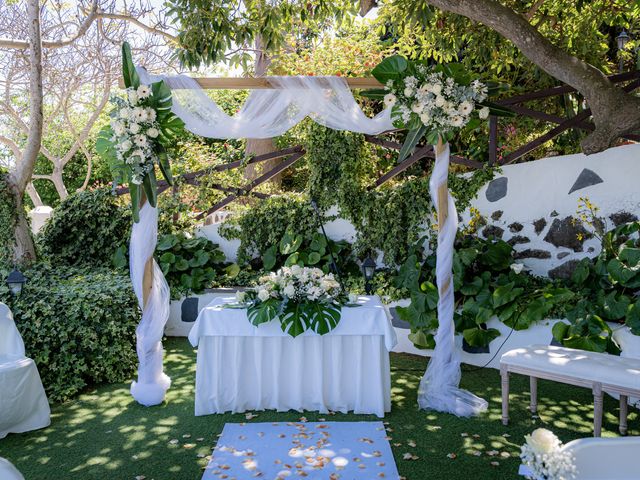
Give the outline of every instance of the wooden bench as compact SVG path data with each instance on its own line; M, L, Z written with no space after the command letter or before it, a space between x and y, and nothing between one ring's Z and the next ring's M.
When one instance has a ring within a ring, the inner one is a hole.
M512 350L501 356L500 365L502 384L502 423L508 425L509 378L511 372L530 376L530 408L532 413L537 413L537 378L545 379L592 389L594 398L594 436L599 437L601 433L603 404L603 392L618 394L620 398L620 434L625 435L627 431L628 396L640 397L640 360L615 356L607 354L546 345L535 345Z

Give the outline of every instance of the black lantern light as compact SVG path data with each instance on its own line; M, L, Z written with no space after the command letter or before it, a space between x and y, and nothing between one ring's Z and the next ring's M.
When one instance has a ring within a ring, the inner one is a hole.
M24 284L27 280L21 272L15 268L8 276L6 282L13 296L19 295L21 291Z
M377 266L375 262L371 257L367 257L363 262L361 267L362 269L363 275L365 279L365 290L368 295L372 294L371 293L371 281L373 280Z
M622 53L626 48L626 46L631 39L627 32L623 29L621 33L616 37L617 45L619 53L620 60L619 61L619 71L621 74L624 69L624 59Z

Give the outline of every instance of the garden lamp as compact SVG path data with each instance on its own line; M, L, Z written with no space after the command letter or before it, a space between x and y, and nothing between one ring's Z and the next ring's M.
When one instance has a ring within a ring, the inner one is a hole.
M21 291L24 284L28 280L24 276L18 269L14 267L13 271L8 275L6 282L13 296L19 295Z
M371 257L367 257L363 262L361 267L362 269L363 275L365 279L365 290L368 295L372 294L371 293L371 282L375 274L376 268L376 263Z
M624 69L624 59L620 53L625 50L627 44L631 39L627 32L623 29L621 33L616 37L617 45L619 53L620 58L619 63L619 71L621 74Z

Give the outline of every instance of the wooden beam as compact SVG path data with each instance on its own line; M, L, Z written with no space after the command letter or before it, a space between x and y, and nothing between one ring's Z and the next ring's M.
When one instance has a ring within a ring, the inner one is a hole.
M193 79L204 89L227 89L231 90L258 89L271 89L276 88L270 82L270 77L261 77L257 78L245 77L198 77ZM348 85L352 89L359 89L382 88L382 84L372 77L344 77ZM120 88L124 88L124 84L121 78L118 84Z

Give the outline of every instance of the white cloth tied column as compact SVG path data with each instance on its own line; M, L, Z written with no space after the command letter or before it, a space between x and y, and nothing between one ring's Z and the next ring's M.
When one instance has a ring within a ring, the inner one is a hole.
M130 245L130 272L132 284L142 312L142 318L136 330L136 347L139 360L138 380L131 383L131 393L135 400L146 406L159 405L164 399L165 393L172 381L163 371L163 356L162 339L164 328L169 316L169 288L161 270L153 258L157 240L157 210L146 201L140 212L140 221L133 224ZM150 290L145 293L145 272L152 277ZM147 262L151 262L152 268L147 270Z
M439 293L438 309L438 329L435 337L436 345L424 376L421 380L418 395L419 408L446 412L465 417L477 414L487 409L487 402L467 391L458 389L461 377L459 353L455 346L454 309L454 289L452 272L454 244L458 226L457 213L454 201L447 188L450 150L448 143L435 146L436 160L429 184L431 197L438 213L438 234L436 256L436 280Z

